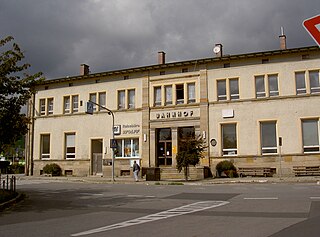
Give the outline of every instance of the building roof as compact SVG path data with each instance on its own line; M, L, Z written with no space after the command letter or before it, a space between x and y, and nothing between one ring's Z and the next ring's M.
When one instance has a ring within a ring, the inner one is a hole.
M200 59L176 62L146 66L124 69L108 71L104 72L88 74L89 75L80 75L46 80L41 83L43 85L48 84L52 84L64 82L70 82L84 79L89 78L99 78L104 76L123 75L138 72L142 72L156 70L162 70L175 67L195 65L196 64L205 64L219 62L229 62L235 60L240 60L254 58L275 56L293 54L310 52L315 51L320 51L320 47L316 46L309 46L307 47L297 48L281 50L277 50L261 52L250 53L234 55L224 55L221 57L215 57Z

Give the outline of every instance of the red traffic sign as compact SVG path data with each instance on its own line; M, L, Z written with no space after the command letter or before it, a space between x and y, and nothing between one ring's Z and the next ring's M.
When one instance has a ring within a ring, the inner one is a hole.
M318 16L315 16L305 20L303 23L304 28L305 28L314 40L318 45L320 48L320 15L316 15Z

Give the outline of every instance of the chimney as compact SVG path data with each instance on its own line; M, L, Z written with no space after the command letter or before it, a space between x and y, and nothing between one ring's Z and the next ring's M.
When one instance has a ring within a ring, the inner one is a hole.
M281 28L281 35L279 36L280 42L280 50L285 50L287 49L286 42L286 36L284 35L284 31L282 26Z
M222 49L222 44L215 44L215 48L214 46L213 51L214 52L216 57L222 57L223 56Z
M161 51L159 52L158 53L158 64L165 64L165 55L166 53L162 51Z
M85 64L81 64L80 67L80 75L82 76L89 75L90 71L89 70L89 66Z

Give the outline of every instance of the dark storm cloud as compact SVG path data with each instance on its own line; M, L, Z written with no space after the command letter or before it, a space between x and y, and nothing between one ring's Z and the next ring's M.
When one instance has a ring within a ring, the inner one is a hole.
M225 54L234 54L279 49L279 42L280 26L284 27L289 48L313 45L315 44L302 26L303 19L319 14L319 0L222 0L117 0L15 0L0 0L0 20L1 38L7 35L13 35L17 43L24 49L27 60L32 66L33 72L41 71L49 78L78 74L80 63L89 63L92 72L97 72L132 67L156 64L157 52L163 49L167 54L167 61L177 61L208 57L212 57L212 48L215 43L223 43Z

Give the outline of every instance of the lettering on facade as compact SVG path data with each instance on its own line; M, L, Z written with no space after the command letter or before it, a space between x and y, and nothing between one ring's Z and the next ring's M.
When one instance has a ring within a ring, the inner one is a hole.
M192 117L194 114L193 110L189 110L191 111L176 111L168 112L156 113L156 119L162 119L179 118L188 117Z
M140 125L136 124L125 124L127 125L122 125L122 130L123 130L122 134L124 135L128 134L132 135L133 134L139 134L140 132Z

